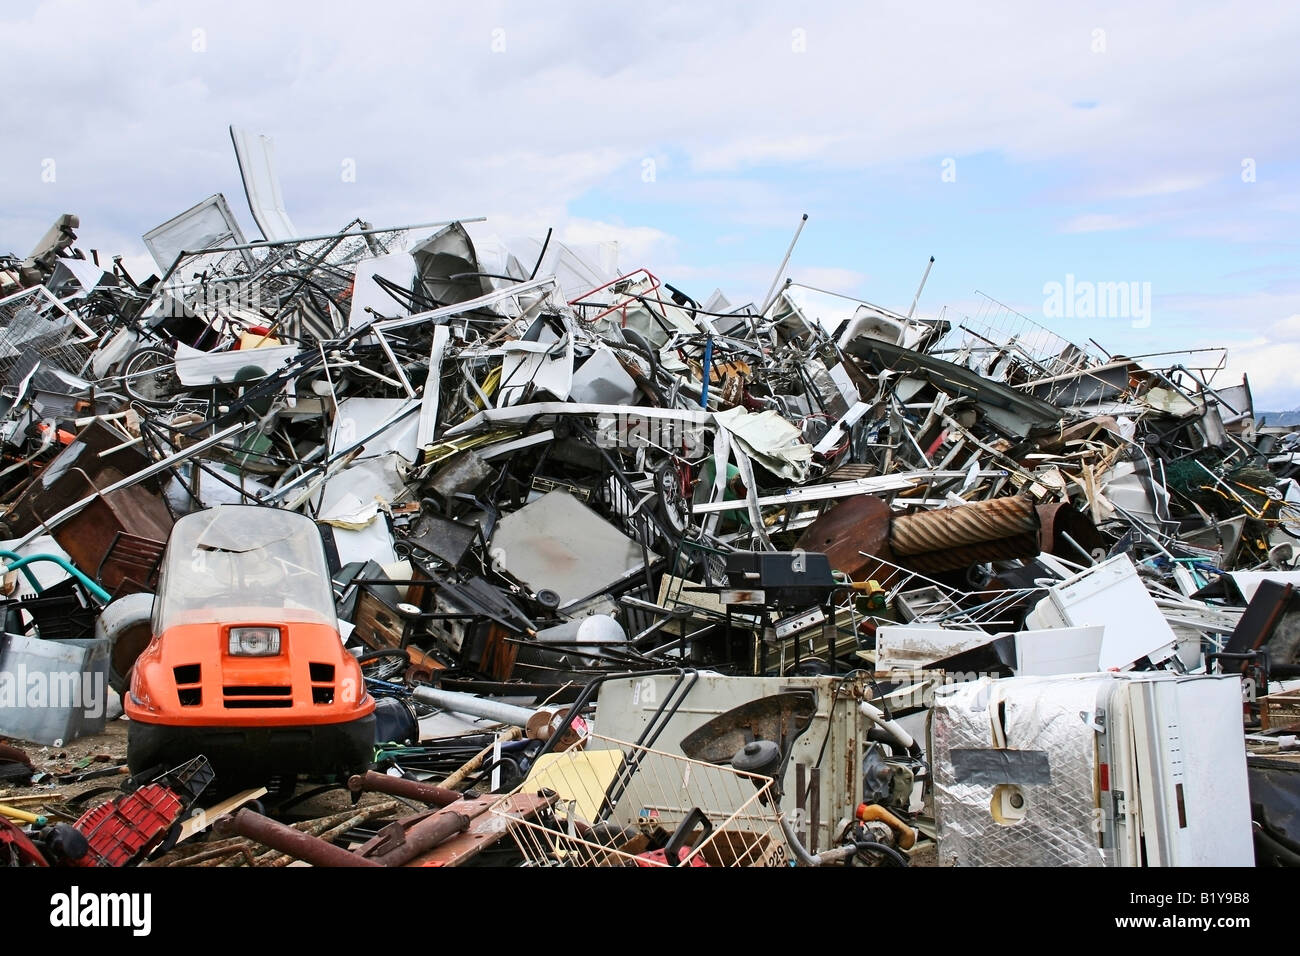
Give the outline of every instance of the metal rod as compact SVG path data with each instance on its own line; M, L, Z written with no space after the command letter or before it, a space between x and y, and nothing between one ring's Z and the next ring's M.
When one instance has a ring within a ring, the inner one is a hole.
M908 319L912 318L929 275L935 261L935 257L931 256L924 271L920 284L907 314Z
M375 792L412 799L417 801L443 807L462 799L462 794L444 787L368 771L363 775L354 775L348 779L348 788L352 793Z
M704 410L708 411L708 399L714 343L712 336L708 336L706 340L703 357L703 371L700 404Z
M74 577L95 597L106 604L112 600L111 595L68 561L58 556L49 554L37 554L20 558L12 563L0 569L0 573L25 569L27 565L40 561L48 561L56 564L69 574Z
M406 392L409 398L415 399L416 393L407 379L401 365L383 334L377 327L372 330L382 349L395 370L400 382L401 386Z
M468 694L445 691L431 687L420 686L413 689L412 696L417 700L446 710L497 721L504 724L521 727L526 727L529 721L537 712L531 709L502 703L497 701Z
M354 231L347 231L309 236L293 237L288 239L248 243L196 250L183 250L177 257L192 256L267 248L333 239L344 239L356 236L364 236L390 232L397 232L445 226L453 223L486 222L487 216L476 217L414 224L391 227L373 228Z
M808 219L808 214L804 213L784 257L765 298L762 306L759 311L759 315L765 315L776 296L777 287L788 263L798 239Z

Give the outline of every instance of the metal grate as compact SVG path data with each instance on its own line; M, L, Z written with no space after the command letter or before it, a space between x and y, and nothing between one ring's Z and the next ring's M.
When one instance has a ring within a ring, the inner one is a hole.
M917 623L961 629L993 629L1010 626L1014 621L1013 612L1031 598L1047 593L1045 588L974 591L956 589L876 556L869 556L877 565L871 576L884 590L886 604L897 607L905 619L899 623Z
M982 301L977 314L956 323L934 353L980 373L991 379L1012 384L1076 372L1104 363L1107 359L1092 342L1080 346L1045 327L1009 306L977 290Z

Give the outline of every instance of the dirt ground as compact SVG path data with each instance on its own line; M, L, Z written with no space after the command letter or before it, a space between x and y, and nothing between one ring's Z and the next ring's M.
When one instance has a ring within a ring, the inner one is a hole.
M128 775L125 765L128 720L120 719L108 722L104 732L75 740L61 747L44 746L7 738L0 740L25 751L38 772L31 785L0 784L0 804L15 802L31 812L44 813L96 791L86 799L85 807L93 806L112 795L109 791L117 791ZM346 792L336 789L298 803L300 814L306 816L326 815L346 808L350 803ZM89 779L69 779L94 773ZM309 788L305 784L299 792L304 792Z
M127 720L115 720L107 723L103 733L74 740L60 747L47 746L6 738L0 740L25 752L36 769L33 784L20 785L10 781L0 784L0 804L16 804L22 809L54 818L77 817L75 798L86 798L83 809L95 805L111 795L109 791L118 789L127 776L125 764ZM101 789L105 791L102 797L90 793Z

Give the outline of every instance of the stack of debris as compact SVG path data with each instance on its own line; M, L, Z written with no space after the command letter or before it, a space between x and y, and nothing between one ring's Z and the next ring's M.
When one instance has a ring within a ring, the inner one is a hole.
M839 699L878 741L858 755L858 789L804 815L802 840L831 847L860 803L888 815L856 850L879 863L910 847L929 791L923 720L909 732L898 721L936 707L936 686L1110 671L1250 678L1247 720L1275 720L1300 666L1300 629L1289 605L1300 561L1296 435L1257 427L1248 384L1212 385L1222 355L1122 356L1060 338L991 299L978 320L919 319L864 302L834 328L789 281L760 304L733 306L720 291L698 299L643 268L621 268L611 247L580 248L546 237L508 243L459 221L377 229L358 219L331 235L299 237L280 204L266 140L234 132L261 241L248 243L225 198L217 194L144 235L162 275L137 281L121 262L76 249L77 217L62 215L26 258L0 258L0 467L6 625L0 657L0 733L46 745L103 729L77 701L23 708L33 674L107 682L130 710L164 694L224 704L249 727L295 705L296 690L253 675L234 688L211 668L168 656L156 604L191 613L220 599L183 581L237 573L224 587L244 594L282 589L284 620L337 622L348 662L310 664L309 701L333 706L354 659L362 682L349 702L373 702L374 765L415 780L506 793L576 741L594 741L589 717L614 741L650 729L615 715L650 704L668 722L702 670L758 682L724 692L715 713L777 694L771 676L808 681L809 719L831 720ZM281 577L259 579L247 554L290 540L269 510L307 516L321 531L328 608L310 600L316 558L279 555ZM179 533L184 515L239 506L262 509L239 539ZM229 634L229 655L281 653L279 623L263 617ZM972 800L953 775L947 737L928 755L946 800ZM784 757L761 772L781 783L796 743L778 719ZM166 659L169 687L149 686L132 672ZM654 695L633 675L676 675ZM677 866L681 840L650 848ZM694 760L698 752L668 736L674 759ZM945 697L949 718L979 706ZM247 809L235 830L260 840ZM964 830L956 855L975 862Z

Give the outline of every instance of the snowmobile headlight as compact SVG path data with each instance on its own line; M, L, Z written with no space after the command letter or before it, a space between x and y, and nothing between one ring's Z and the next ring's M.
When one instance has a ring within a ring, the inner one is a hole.
M232 656L246 656L255 657L277 655L280 650L280 629L275 627L257 626L259 627L232 627L229 631L228 653Z

